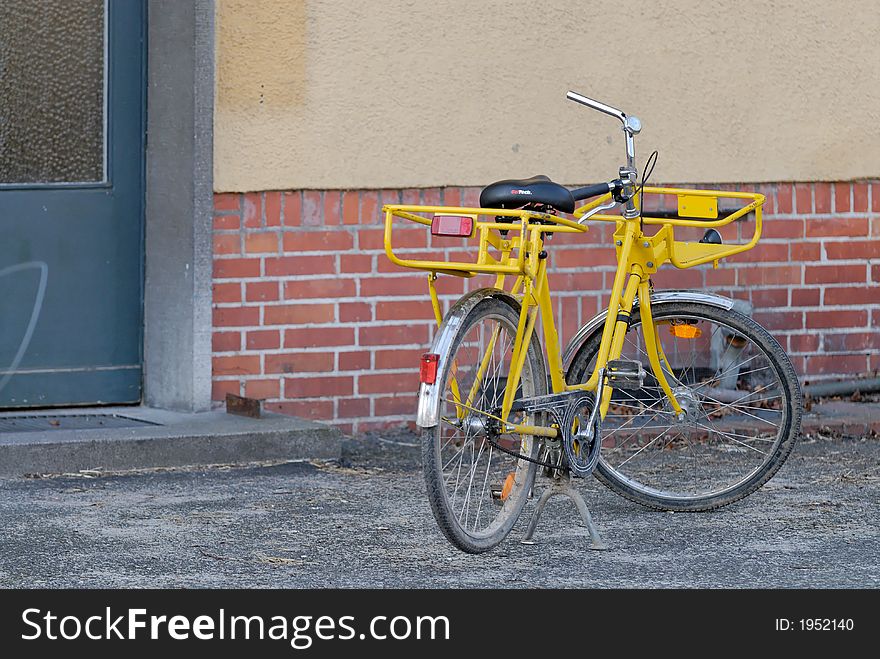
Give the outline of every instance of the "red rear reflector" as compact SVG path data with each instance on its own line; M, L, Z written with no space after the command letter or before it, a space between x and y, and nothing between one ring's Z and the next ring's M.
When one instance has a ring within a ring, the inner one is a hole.
M439 355L432 353L426 353L422 355L420 362L420 381L425 384L434 384L436 380Z
M431 226L431 233L436 236L463 237L472 237L474 228L474 218L470 216L444 215L434 215Z

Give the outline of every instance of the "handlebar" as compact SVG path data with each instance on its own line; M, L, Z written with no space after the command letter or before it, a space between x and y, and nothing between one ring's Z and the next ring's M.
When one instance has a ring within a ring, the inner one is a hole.
M613 181L608 183L600 183L571 190L571 193L575 201L579 201L607 193L610 191L613 192L618 188L619 182L617 181Z

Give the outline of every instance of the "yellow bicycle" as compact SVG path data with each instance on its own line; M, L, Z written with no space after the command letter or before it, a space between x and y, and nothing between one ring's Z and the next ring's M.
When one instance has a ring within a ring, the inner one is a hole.
M761 236L763 196L756 193L647 187L653 154L640 181L635 165L634 137L642 130L638 118L571 91L568 99L620 119L626 143L626 163L611 182L570 190L543 176L492 183L481 192L480 208L385 205L385 253L396 265L428 271L428 287L439 328L430 351L421 358L417 423L422 433L424 470L431 507L442 531L457 548L474 553L492 549L510 533L533 489L537 470L559 482L593 473L610 489L634 501L659 510L703 511L729 504L755 491L774 475L791 452L799 431L803 403L795 371L781 346L754 319L736 310L732 299L700 291L654 292L650 277L666 262L680 269L711 263L752 248ZM615 223L613 238L618 263L607 309L582 326L564 351L560 350L547 274L549 241L555 234L585 232L587 220ZM477 249L474 261L409 259L394 253L392 233L399 220L431 227L432 244L457 239ZM495 275L494 285L466 294L443 316L435 282L440 274L464 277ZM749 241L725 245L717 229L746 217L755 218ZM646 195L673 196L678 204L676 212L641 212ZM553 490L573 497L585 518L597 549L601 543L581 499L569 489ZM695 226L706 232L700 240L676 240L675 229ZM526 536L530 538L546 498L542 498ZM734 200L740 207L719 210L719 199ZM544 342L536 330L539 316ZM617 206L620 214L602 214Z

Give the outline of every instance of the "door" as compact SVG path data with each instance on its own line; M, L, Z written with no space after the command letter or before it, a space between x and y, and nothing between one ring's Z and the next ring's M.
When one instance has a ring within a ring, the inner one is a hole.
M1 0L0 5L0 408L139 402L141 398L142 344L144 95L144 8L142 0Z

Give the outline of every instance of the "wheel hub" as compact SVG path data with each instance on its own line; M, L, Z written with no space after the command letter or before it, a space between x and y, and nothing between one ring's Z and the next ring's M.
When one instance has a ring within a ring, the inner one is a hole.
M695 420L701 409L700 400L696 393L690 388L685 386L681 386L673 389L674 396L682 410L677 419L680 422L689 422Z

